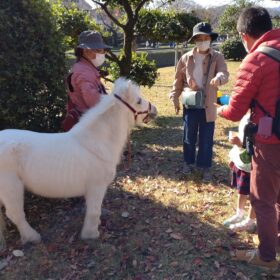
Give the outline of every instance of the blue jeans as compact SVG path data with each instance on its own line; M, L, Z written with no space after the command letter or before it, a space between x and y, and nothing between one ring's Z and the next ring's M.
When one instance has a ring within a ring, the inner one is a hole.
M212 164L213 145L213 141L215 124L214 122L206 122L206 116L205 109L186 109L184 106L183 112L184 126L183 147L184 157L184 161L188 164L196 164L197 167L206 168L210 168ZM199 136L198 143L198 152L196 158L196 148L197 136Z

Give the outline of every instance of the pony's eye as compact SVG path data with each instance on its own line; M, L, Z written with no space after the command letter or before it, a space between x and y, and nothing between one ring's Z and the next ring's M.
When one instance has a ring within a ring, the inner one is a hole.
M140 97L137 102L137 104L141 104L142 103L142 99Z

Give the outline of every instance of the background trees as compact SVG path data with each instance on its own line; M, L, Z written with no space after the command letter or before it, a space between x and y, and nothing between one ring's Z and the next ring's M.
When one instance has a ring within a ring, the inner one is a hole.
M243 0L236 0L233 4L228 6L225 10L219 21L219 32L222 34L226 34L229 36L238 38L238 33L236 29L237 20L242 9L253 5L253 1Z
M196 22L194 17L187 14L180 14L170 13L158 10L147 10L148 6L146 6L154 1L148 0L110 0L102 1L94 0L93 2L103 10L107 15L122 31L124 35L123 40L123 45L119 55L115 55L112 51L107 57L112 61L109 68L110 73L116 78L118 75L133 78L138 84L152 86L156 75L155 71L156 69L154 64L145 60L145 56L140 57L132 53L135 51L134 45L137 36L141 36L147 39L160 42L165 41L174 41L181 42L186 40L193 26ZM172 2L172 0L166 0L161 4ZM147 76L150 72L151 75Z
M90 18L88 12L83 10L78 9L76 5L74 4L63 5L61 0L59 0L52 4L52 8L53 14L57 20L57 26L63 35L63 40L67 48L74 48L77 44L78 36L82 31L87 30L94 30L101 31L102 27L96 23L93 19Z
M236 0L234 4L229 6L225 9L224 13L221 17L219 23L219 32L222 34L227 35L227 39L222 45L220 49L224 55L226 59L241 60L246 56L246 52L243 45L236 28L237 22L239 15L244 8L252 6L253 2L246 0Z

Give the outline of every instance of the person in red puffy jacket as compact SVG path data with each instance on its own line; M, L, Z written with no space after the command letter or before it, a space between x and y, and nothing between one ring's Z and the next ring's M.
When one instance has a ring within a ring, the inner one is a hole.
M237 29L243 42L244 46L248 53L240 65L232 95L228 106L223 106L218 108L218 115L232 121L239 121L246 113L249 108L252 107L251 119L252 123L256 124L258 129L254 136L250 191L250 196L252 205L256 212L259 243L258 249L250 250L240 250L235 253L238 260L242 260L265 269L276 270L278 266L276 259L276 250L279 245L280 239L278 239L280 191L280 141L270 128L271 123L261 108L262 106L273 118L275 115L276 103L280 96L280 85L279 63L265 54L260 52L259 46L268 46L280 50L280 29L272 29L272 24L270 16L265 8L258 7L251 7L243 10L237 22Z

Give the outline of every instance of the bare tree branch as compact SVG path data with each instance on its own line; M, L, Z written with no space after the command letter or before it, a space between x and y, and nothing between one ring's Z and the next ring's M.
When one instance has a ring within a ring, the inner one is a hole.
M115 24L123 29L126 27L118 21L111 13L107 7L107 4L104 4L98 1L94 0L92 0L92 1L100 6L108 16Z
M116 62L120 67L120 61L116 55L110 50L108 50L108 52L110 55L111 56L107 56L110 60Z

